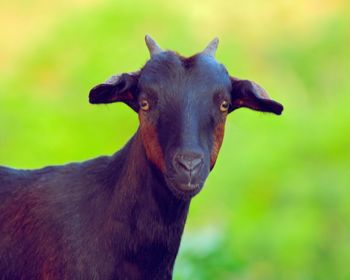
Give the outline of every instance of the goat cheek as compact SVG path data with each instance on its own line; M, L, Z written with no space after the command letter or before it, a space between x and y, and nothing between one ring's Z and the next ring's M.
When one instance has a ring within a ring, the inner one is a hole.
M155 124L144 116L145 113L140 112L142 113L139 113L140 127L141 136L142 140L148 159L154 163L157 167L159 169L163 172L165 172L166 168L162 149L161 148L158 138L158 136Z
M222 143L224 135L225 124L224 120L223 122L221 122L215 127L214 134L214 138L213 145L211 150L210 161L210 168L212 169L214 166L218 156Z

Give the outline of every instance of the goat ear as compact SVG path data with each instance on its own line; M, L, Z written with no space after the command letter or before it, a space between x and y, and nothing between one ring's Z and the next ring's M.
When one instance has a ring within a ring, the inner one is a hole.
M232 88L231 95L231 99L232 99L230 111L232 111L238 108L243 107L249 108L257 111L268 112L280 115L283 110L283 106L279 103L271 99L264 89L253 81L245 80L240 80L236 78L231 77Z
M139 107L137 100L137 86L139 74L138 72L133 72L131 73L125 73L118 75L113 76L104 83L98 85L91 89L89 95L89 102L92 104L102 104L118 102L123 102L130 106L133 110L138 111Z

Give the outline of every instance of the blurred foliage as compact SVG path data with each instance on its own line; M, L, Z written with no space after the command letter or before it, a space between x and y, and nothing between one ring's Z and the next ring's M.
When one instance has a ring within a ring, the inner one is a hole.
M238 279L242 280L287 279L350 279L350 84L349 80L350 66L350 11L347 1L260 1L256 0L240 1L145 1L81 1L5 0L0 5L0 164L21 168L36 168L50 164L62 164L69 161L79 161L103 154L112 154L124 144L137 128L137 116L123 104L104 106L90 106L87 101L88 90L112 74L139 69L149 57L143 42L144 34L149 33L165 48L171 48L185 55L190 55L201 50L211 38L218 35L221 40L216 58L226 65L232 75L257 81L264 86L273 97L285 105L284 116L278 117L241 109L230 115L227 126L225 139L219 159L202 192L193 200L183 240L175 269L175 279Z

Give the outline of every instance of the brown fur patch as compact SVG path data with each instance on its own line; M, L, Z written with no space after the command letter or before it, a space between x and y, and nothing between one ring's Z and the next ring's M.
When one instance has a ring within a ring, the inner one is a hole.
M9 201L9 205L7 205L6 210L7 219L4 225L4 229L18 239L24 238L32 235L37 227L37 221L33 214L40 204L40 196L38 193L30 192L18 194L14 199L14 201Z
M18 194L10 200L5 202L5 206L6 212L1 214L7 217L2 227L3 232L9 237L6 246L10 246L17 240L24 244L25 251L22 253L30 255L23 255L23 258L33 258L33 263L32 271L28 272L34 275L41 275L41 279L61 279L57 274L59 251L57 243L56 234L52 228L50 228L50 219L49 214L44 209L46 208L45 201L43 197L43 191L33 191L29 192L23 192Z
M139 269L137 265L130 262L124 261L121 266L120 270L124 272L124 274L128 276L128 279L141 279L142 277L142 276Z
M166 168L163 152L158 139L158 136L155 124L148 120L145 115L146 113L140 110L139 115L140 125L140 129L142 140L148 159L154 163L162 172L165 172Z
M221 121L216 127L214 131L214 139L210 157L210 168L212 169L214 166L218 156L222 143L224 135L225 125L225 121Z

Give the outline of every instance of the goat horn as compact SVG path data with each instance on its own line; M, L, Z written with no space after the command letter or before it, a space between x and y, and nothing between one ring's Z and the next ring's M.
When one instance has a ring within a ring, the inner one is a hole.
M148 35L145 36L145 41L150 53L151 57L162 52L164 52L163 51L155 41Z
M213 39L207 46L203 51L202 53L209 55L213 57L215 57L215 54L218 46L219 40L217 37Z

